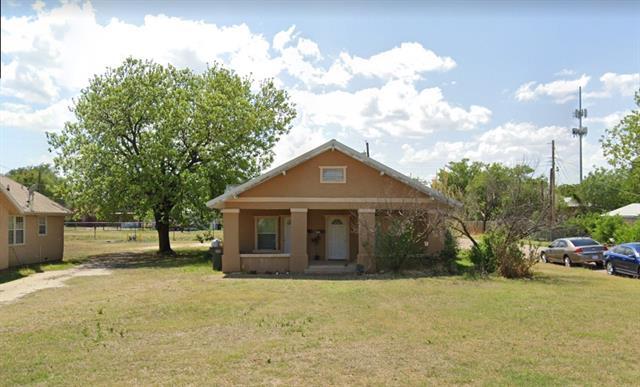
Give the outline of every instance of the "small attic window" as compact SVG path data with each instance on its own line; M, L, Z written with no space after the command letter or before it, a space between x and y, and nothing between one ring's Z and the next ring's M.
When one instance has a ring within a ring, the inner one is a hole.
M346 166L320 166L320 179L321 183L346 183Z

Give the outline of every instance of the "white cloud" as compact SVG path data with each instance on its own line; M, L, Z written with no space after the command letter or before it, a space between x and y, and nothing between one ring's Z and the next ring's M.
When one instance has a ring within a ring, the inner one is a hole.
M518 88L515 94L515 98L519 101L531 101L543 97L549 97L557 103L564 103L577 98L577 91L579 87L583 87L583 96L585 99L592 98L608 98L615 95L628 96L633 96L635 91L640 88L640 73L620 74L608 72L602 75L599 79L601 86L601 90L589 91L584 90L590 80L590 76L583 74L580 78L567 80L567 79L553 81L548 83L539 83L534 81L523 84ZM555 74L556 76L561 75L571 75L574 71L565 69Z
M579 87L584 87L588 84L590 77L584 74L580 78L569 80L558 80L547 83L539 83L534 81L523 84L517 90L514 97L519 101L532 101L544 96L552 98L557 103L564 103L576 98L577 98L577 91Z
M7 64L0 62L0 72L3 76L0 80L0 95L12 97L19 99L42 104L54 101L58 96L58 89L50 75L42 71L33 65L20 63L16 59Z
M400 163L406 165L433 165L441 167L452 161L456 161L466 158L477 161L488 162L500 162L510 165L524 163L533 167L539 174L548 175L550 164L551 141L555 140L559 169L559 180L563 182L569 182L578 180L578 167L579 163L578 140L571 136L569 128L554 126L539 127L531 123L506 123L472 138L466 141L440 141L427 148L421 149L414 145L406 143L402 145L402 156ZM584 168L585 174L596 166L604 166L606 162L598 144L593 144L584 138Z
M424 48L420 43L403 43L399 46L387 51L372 56L367 59L356 56L352 56L344 52L340 54L340 60L345 69L354 75L359 75L367 77L374 77L387 80L394 79L415 80L420 78L421 74L431 71L448 71L456 66L456 62L451 57L441 57L437 55L432 51Z
M288 135L281 138L274 148L275 156L273 166L277 166L285 163L293 158L298 156L330 140L323 129L313 129L302 126L295 126Z
M611 113L605 116L597 117L589 117L585 119L585 125L593 125L606 128L611 128L619 123L624 117L630 113L630 111L619 111Z
M602 90L591 92L585 94L585 97L590 98L607 98L617 94L624 96L633 96L635 92L640 89L640 73L622 74L607 72L600 77L599 79L602 85Z
M75 118L68 108L71 104L71 100L61 100L43 109L35 109L28 105L9 103L3 103L0 107L0 121L3 127L37 131L60 131L64 126L64 122L71 121Z
M199 71L216 61L232 68L242 75L253 74L254 79L274 78L278 86L287 88L297 106L299 116L290 134L276 145L276 162L282 162L329 139L333 133L359 134L366 138L389 136L418 136L442 130L471 130L489 122L492 112L484 106L459 106L447 100L439 87L416 87L416 81L423 79L428 72L452 70L457 64L452 58L439 55L416 42L401 43L389 50L361 56L348 52L331 55L323 52L317 42L305 37L293 26L270 37L254 32L245 24L227 26L163 15L146 15L141 24L133 24L116 18L99 23L91 3L63 2L57 7L37 7L38 11L28 17L0 17L2 65L0 95L15 99L20 103L4 103L0 106L1 126L29 130L59 130L64 122L74 118L66 107L72 103L68 97L76 95L94 74L104 73L106 67L117 66L128 56L147 58L163 64L169 63ZM358 86L358 78L370 80L364 88Z
M419 91L412 83L397 80L390 81L378 88L368 88L352 92L339 90L323 93L313 93L309 91L294 91L292 96L298 105L301 125L309 127L332 127L353 129L366 137L379 137L383 135L398 136L418 136L440 130L469 130L488 122L491 116L491 111L484 107L473 105L466 109L461 107L453 106L445 100L440 88L426 88Z
M37 0L32 4L31 8L37 12L41 12L46 6L46 4L41 0Z

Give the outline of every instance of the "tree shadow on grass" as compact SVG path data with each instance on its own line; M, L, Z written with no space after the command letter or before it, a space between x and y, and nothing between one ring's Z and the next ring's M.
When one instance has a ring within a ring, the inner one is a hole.
M152 268L174 268L190 266L201 266L212 265L206 251L198 250L178 250L175 255L163 255L151 252L126 252L102 254L87 257L82 263L85 267L94 268L119 269Z
M224 278L229 279L266 279L279 280L277 279L291 280L352 281L369 281L374 280L383 281L409 279L434 278L458 278L462 280L471 279L475 279L461 270L456 272L449 272L441 269L437 270L426 268L421 269L405 270L400 272L360 273L266 273L249 273L245 272L229 273L224 273Z

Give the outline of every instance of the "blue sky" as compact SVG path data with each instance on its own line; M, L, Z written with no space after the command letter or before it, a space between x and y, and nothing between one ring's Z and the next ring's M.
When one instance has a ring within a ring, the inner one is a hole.
M2 0L0 107L0 173L15 167L51 161L44 131L58 131L72 116L66 108L91 76L131 55L199 70L217 60L243 74L251 72L256 80L273 76L280 87L288 89L299 113L292 132L276 146L276 163L281 163L333 137L359 150L368 139L375 158L405 173L430 179L445 163L465 157L488 162L529 163L543 173L548 170L551 139L556 139L560 162L559 182L578 181L578 145L569 132L576 124L571 112L577 107L577 87L584 86L584 104L589 113L584 162L586 171L606 164L598 142L604 128L613 125L633 107L633 91L640 87L640 7L639 2L378 2L371 4L363 2L177 2L165 1L23 2Z

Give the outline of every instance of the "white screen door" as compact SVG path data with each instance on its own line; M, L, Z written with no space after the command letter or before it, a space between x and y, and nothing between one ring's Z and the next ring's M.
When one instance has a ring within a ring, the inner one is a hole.
M348 260L348 218L345 216L329 216L327 219L327 260Z

